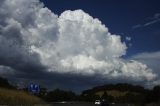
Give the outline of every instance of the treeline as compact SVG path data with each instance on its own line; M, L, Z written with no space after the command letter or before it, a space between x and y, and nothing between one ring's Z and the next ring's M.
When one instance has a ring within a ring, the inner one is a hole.
M4 88L15 89L16 89L16 87L10 84L7 79L0 77L0 87Z
M53 90L51 91L47 91L47 89L43 88L41 88L40 92L37 96L41 97L42 98L46 101L51 102L70 101L80 101L93 102L98 99L106 99L111 103L126 103L139 104L143 104L156 103L160 102L160 86L156 86L152 89L145 89L144 87L132 85L130 84L123 83L119 84L114 84L116 85L111 84L97 87L91 88L93 89L86 90L84 91L80 94L79 95L71 91L66 91L58 89ZM118 91L116 92L123 93L124 91L124 95L118 96L114 96L108 93L108 91L113 91ZM101 95L98 94L100 91Z
M102 86L95 87L91 89L83 91L82 92L81 94L77 94L71 91L66 91L58 89L53 90L49 91L45 88L40 87L40 91L38 94L34 94L37 96L48 102L52 102L69 101L82 101L93 102L98 99L106 99L110 102L119 103L125 103L140 104L144 104L160 102L160 86L156 86L152 89L145 89L144 87L138 86L133 85L124 83L120 83L118 84L110 84ZM8 83L8 80L3 78L0 78L0 88L6 88L15 89L17 88ZM23 89L20 89L27 92L28 92L27 87ZM116 95L115 93L116 91ZM117 96L118 95L120 96Z

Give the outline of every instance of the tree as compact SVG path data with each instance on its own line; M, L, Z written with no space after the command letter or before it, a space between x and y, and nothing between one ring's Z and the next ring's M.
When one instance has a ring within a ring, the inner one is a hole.
M101 98L103 99L107 99L107 101L109 97L106 91L105 91Z
M7 79L0 77L0 87L5 88L16 88L14 86L10 85Z
M66 91L58 89L48 92L47 97L46 95L47 100L51 102L56 101L75 101L77 97L76 94L71 91Z
M160 86L155 86L153 89L153 95L154 99L156 102L160 100Z

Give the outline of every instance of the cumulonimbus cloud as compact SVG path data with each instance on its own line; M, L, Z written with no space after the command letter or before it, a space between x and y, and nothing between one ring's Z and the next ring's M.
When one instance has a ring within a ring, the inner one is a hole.
M146 65L134 60L130 61L125 60L121 58L127 51L127 47L125 43L121 41L121 36L119 35L111 34L106 26L98 19L91 16L87 13L82 10L73 10L75 11L68 10L64 11L60 16L57 15L47 8L38 0L1 0L0 3L0 52L1 50L0 56L4 61L0 64L12 68L19 67L26 66L30 63L34 63L33 65L37 67L42 66L46 67L45 71L50 72L62 73L79 74L83 76L99 76L104 79L112 79L127 78L134 81L151 81L156 78L156 74ZM13 57L12 64L8 61ZM19 64L15 63L18 61Z

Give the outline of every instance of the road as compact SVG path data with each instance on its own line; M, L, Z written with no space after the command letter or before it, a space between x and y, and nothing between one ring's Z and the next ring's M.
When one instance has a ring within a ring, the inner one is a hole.
M100 105L96 105L93 103L53 103L46 105L42 105L45 106L98 106ZM108 106L132 106L134 105L124 104L111 104Z

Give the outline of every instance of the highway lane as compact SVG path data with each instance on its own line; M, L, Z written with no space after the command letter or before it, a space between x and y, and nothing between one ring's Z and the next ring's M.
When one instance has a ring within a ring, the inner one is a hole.
M45 106L98 106L100 105L96 105L93 103L53 103L46 105L42 105ZM135 105L123 104L111 104L108 106L133 106Z

